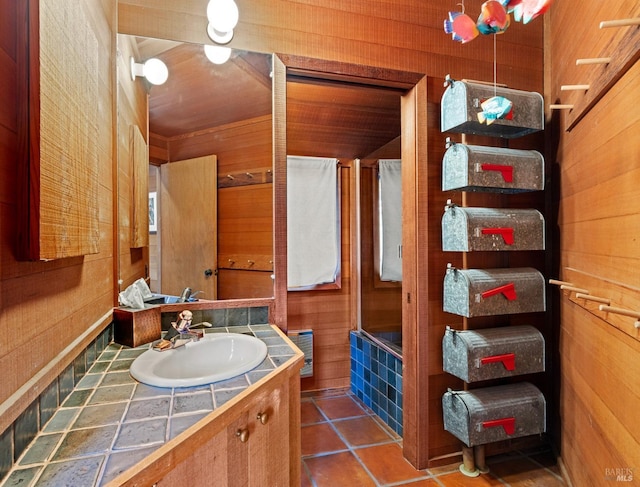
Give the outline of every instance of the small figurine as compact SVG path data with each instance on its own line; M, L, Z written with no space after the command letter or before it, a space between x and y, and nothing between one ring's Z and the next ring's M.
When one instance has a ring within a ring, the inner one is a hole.
M165 336L154 348L161 350L172 348L176 337L177 337L183 334L189 333L193 318L192 312L188 310L184 310L179 313L177 322L172 322L172 327L167 332Z
M477 113L478 121L485 124L490 125L498 119L512 119L513 115L512 116L513 103L509 100L501 96L494 96L481 103L482 112Z

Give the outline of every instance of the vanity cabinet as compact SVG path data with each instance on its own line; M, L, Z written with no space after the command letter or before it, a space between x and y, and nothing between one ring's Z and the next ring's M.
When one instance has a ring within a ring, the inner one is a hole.
M299 352L260 381L246 389L184 432L151 454L145 459L110 482L108 486L147 486L170 487L218 486L231 487L238 486L273 487L300 486L300 370L303 364L303 353Z
M279 486L300 485L291 481L289 474L289 457L286 453L289 449L289 406L287 397L291 391L286 383L279 381L256 393L233 410L236 414L230 414L221 431L194 450L192 455L183 461L157 483L157 487L194 486L218 485L223 486Z

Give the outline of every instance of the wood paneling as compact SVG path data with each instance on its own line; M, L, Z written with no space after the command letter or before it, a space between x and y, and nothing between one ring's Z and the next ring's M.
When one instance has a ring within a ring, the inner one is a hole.
M218 280L218 298L223 299L255 297L270 297L274 295L273 282L270 276L273 268L273 184L269 182L244 186L218 187L218 222L217 229L218 247L217 256L220 269ZM173 137L166 139L169 159L174 161L181 157L197 157L205 154L216 153L218 162L217 169L220 178L235 174L264 173L272 168L272 115L262 115L244 120ZM249 265L249 261L256 262L255 266ZM266 91L269 101L271 95ZM235 261L233 266L229 259Z
M417 0L404 0L392 3L342 2L336 0L330 3L313 0L298 1L284 0L258 2L245 0L237 3L242 14L230 46L251 51L295 54L315 58L424 73L439 77L449 73L455 78L492 79L493 67L493 37L487 36L464 45L452 41L442 32L442 23L453 6L442 2L427 3ZM151 37L175 39L205 44L208 40L202 25L206 25L205 12L198 2L171 3L167 1L139 0L120 0L119 5L119 24L121 31ZM525 26L514 21L506 33L497 37L498 78L521 89L539 90L542 82L542 21L538 19ZM466 1L466 11L473 16L480 12L481 0Z
M442 21L452 7L441 2L426 3L416 0L375 3L360 0L351 2L306 0L300 1L283 0L250 2L240 1L241 18L232 47L261 52L279 52L368 66L428 74L440 81L447 72L455 78L492 79L493 70L493 39L482 38L463 46L450 40L442 31ZM350 297L326 290L320 296L297 294L291 306L291 325L301 327L311 321L324 334L319 339L322 352L317 362L318 374L310 388L346 385L349 379L348 352L348 332L351 328ZM205 14L201 2L160 0L121 0L118 10L121 32L207 43ZM542 22L537 20L526 26L515 24L503 35L497 37L498 80L516 88L540 91L542 83ZM93 302L100 302L98 288L77 290L77 280L70 279L64 292L53 294L47 302L28 298L33 289L17 281L22 277L34 275L32 282L42 278L41 267L15 266L9 253L3 260L3 280L7 272L17 277L14 294L9 299L4 282L1 294L3 310L16 306L32 318L52 306L60 312L61 324L71 315L61 303L68 304L83 293ZM144 275L144 254L126 250L119 257L124 285ZM14 198L3 189L1 194L3 251L11 239L12 205L4 202ZM278 276L278 262L286 258L286 246L282 246L287 220L275 220L276 249L274 257ZM283 196L287 178L277 179L273 182L275 190L275 213L279 215L287 208ZM279 128L273 135L275 141L284 139L286 105L274 105L274 116ZM125 176L119 175L118 214L128 213L129 203L122 198L131 190ZM286 281L280 278L283 309L276 309L274 315L281 326L286 327ZM0 131L0 147L11 147L15 139L10 127ZM417 382L416 387L430 390L431 397L440 393L435 376L423 383ZM1 67L16 70L9 46L0 57ZM91 259L83 265L75 262L66 271L71 277L85 273ZM129 226L120 232L120 249L128 249ZM2 158L2 175L11 173L13 157ZM276 163L285 161L286 150L273 146ZM467 1L467 12L478 12L482 0ZM9 334L9 326L21 321L22 315L13 315L11 322L3 321L2 328ZM438 295L425 293L423 303L438 304ZM420 165L431 164L432 155L420 152ZM274 64L274 80L284 72L284 66ZM103 233L110 235L114 225L105 222ZM348 276L343 275L343 290L348 291L350 284ZM109 172L113 166L100 163L100 171ZM336 307L328 313L316 313L316 309ZM343 272L350 268L350 261L343 262ZM349 246L343 249L343 255L351 255ZM110 119L99 125L113 127ZM283 82L274 89L285 92ZM112 98L105 100L104 106L111 107ZM425 338L416 335L415 340L422 343ZM432 450L442 451L440 442ZM62 336L66 338L72 331L64 331ZM420 362L412 362L417 371ZM264 167L261 162L250 167ZM430 184L437 184L435 174ZM111 250L116 246L105 241ZM32 305L34 312L25 310ZM109 157L112 151L105 149Z
M133 188L131 212L131 247L136 248L149 246L149 160L147 144L138 126L130 125L130 135L132 178L132 184Z
M115 75L113 71L115 60L115 1L91 1L82 3L88 24L99 44L95 76L98 81L97 98L100 108L93 123L101 127L94 141L97 145L97 167L99 184L97 189L99 253L85 257L67 258L49 262L20 262L16 260L17 246L15 231L18 225L18 201L16 194L17 129L15 123L18 102L15 96L17 3L1 1L3 30L0 37L0 84L8 82L15 84L0 92L0 171L2 178L0 189L0 338L0 366L5 374L0 386L0 431L4 430L75 357L109 322L115 289L114 264L115 255L113 206L115 196L112 176L116 167L113 146L115 142ZM57 27L74 32L74 26L61 25ZM14 121L8 123L5 117L12 113Z
M361 195L360 203L361 217L361 241L360 267L361 273L361 328L371 333L380 332L401 332L402 325L401 302L401 283L381 282L376 271L374 246L375 226L375 221L378 217L376 199L377 192L375 188L378 181L378 167L362 168L360 181ZM399 147L393 158L400 158Z
M637 188L640 184L640 115L631 108L640 102L640 65L636 62L613 84L580 120L567 132L568 121L579 120L570 113L553 113L550 117L549 157L553 157L553 187L557 203L558 242L555 277L570 280L578 287L587 288L594 295L611 298L611 305L638 311L640 306L640 242L637 237L639 227L640 201ZM575 298L575 293L562 293L554 288L554 297L560 305L558 310L560 347L560 453L567 472L574 485L602 485L631 469L635 481L640 447L637 414L640 403L640 373L636 365L640 359L640 333L633 327L634 319L602 313L585 301ZM548 99L565 103L572 103L579 107L590 103L591 94L582 92L560 92L560 85L579 83L595 83L602 69L617 70L620 63L612 63L607 68L575 65L575 59L623 55L631 46L620 45L637 27L599 30L599 21L640 16L640 7L635 1L610 4L588 0L575 9L575 2L556 3L550 12L547 23Z
M138 127L146 143L148 139L148 101L146 89L142 79L132 80L130 74L130 59L138 56L135 43L126 36L117 35L117 41L120 54L117 59L117 104L118 108L117 127L117 175L118 255L119 277L121 284L119 289L123 290L139 278L148 276L148 247L135 248L132 238L134 233L132 216L134 188L134 182L133 178L134 170L132 148L129 137L131 126Z
M262 116L271 114L271 81L270 77L271 59L269 55L250 52L234 51L231 59L221 65L212 64L205 55L202 45L184 43L156 56L165 62L170 74L165 84L152 87L149 106L151 131L164 137L169 138L231 124Z
M464 46L451 41L442 31L442 22L451 6L436 2L426 3L412 0L383 4L367 2L280 1L238 3L241 15L231 46L251 51L287 53L282 57L289 60L288 55L305 56L321 60L308 68L321 77L323 72L332 70L322 60L343 62L361 66L362 79L378 77L372 67L430 74L442 78L449 72L454 78L493 79L493 41L487 38L477 40ZM288 294L280 289L281 305L286 305L285 294L291 302L288 325L284 319L277 322L282 326L295 328L313 325L318 340L325 330L337 343L327 339L327 346L337 346L343 361L338 366L328 349L315 357L317 377L303 383L304 388L346 385L349 380L348 353L348 332L353 326L353 301L343 301L329 314L316 315L315 310L336 305L333 294ZM194 2L143 1L120 0L119 21L121 32L200 43L208 42L202 26L205 12ZM520 89L541 91L542 77L542 21L536 21L526 26L515 23L506 33L497 38L498 80ZM286 221L279 216L276 220L275 245L276 277L285 267L278 267L277 262L286 257L286 248L279 244L285 236ZM274 184L276 215L283 215L282 208L286 208L282 193L286 187L286 178L278 180L276 167ZM275 105L274 116L282 132L286 126L286 106ZM339 158L349 158L366 155L342 145ZM274 146L276 163L283 163L288 147ZM338 151L332 144L315 144L316 151ZM467 2L467 12L478 11L482 1ZM350 254L351 246L343 247L343 257ZM351 261L344 261L343 271L351 266ZM279 67L274 64L274 84ZM350 284L343 278L343 290ZM277 141L284 133L273 134ZM278 151L286 152L280 160ZM422 76L414 76L413 84ZM334 327L342 332L333 333Z

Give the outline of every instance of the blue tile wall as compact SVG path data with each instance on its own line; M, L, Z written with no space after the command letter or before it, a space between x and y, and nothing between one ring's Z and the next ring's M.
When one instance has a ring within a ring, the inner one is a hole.
M392 430L402 437L402 361L358 332L350 332L351 379L351 391L380 417Z

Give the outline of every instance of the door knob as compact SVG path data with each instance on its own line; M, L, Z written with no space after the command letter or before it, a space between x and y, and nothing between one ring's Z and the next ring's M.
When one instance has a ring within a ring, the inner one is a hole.
M204 272L205 277L211 277L214 273L212 269L206 269Z
M267 412L257 413L257 419L261 424L265 425L268 421L269 417Z

